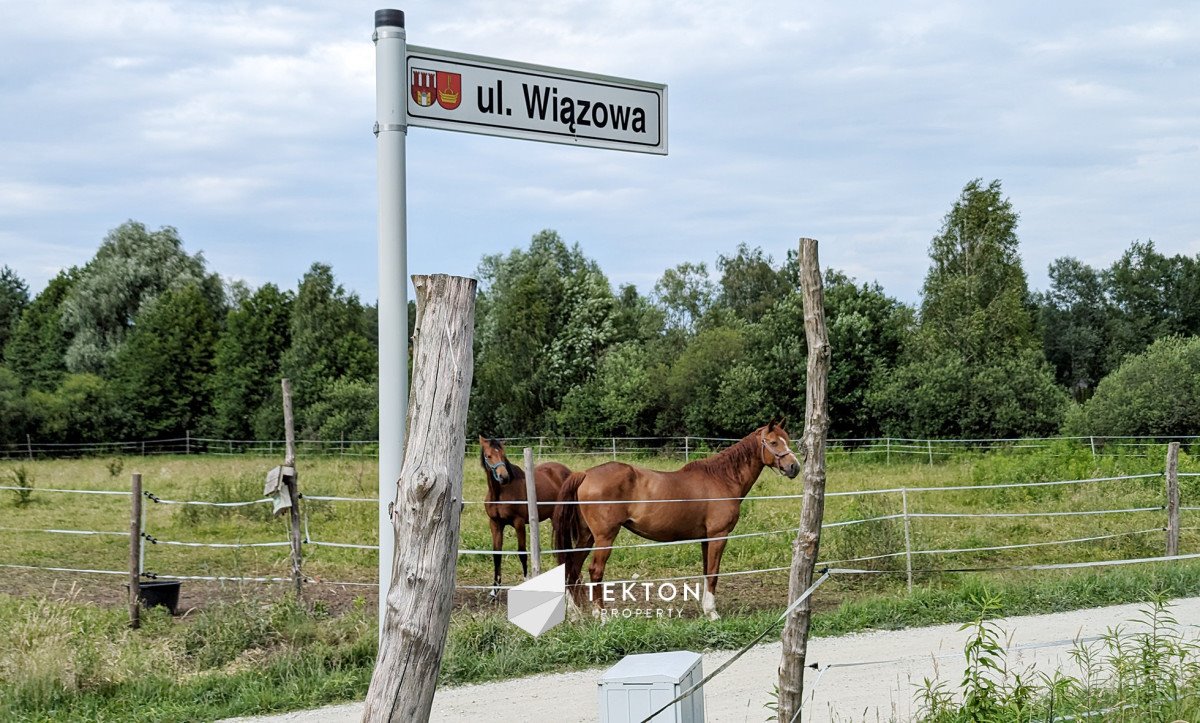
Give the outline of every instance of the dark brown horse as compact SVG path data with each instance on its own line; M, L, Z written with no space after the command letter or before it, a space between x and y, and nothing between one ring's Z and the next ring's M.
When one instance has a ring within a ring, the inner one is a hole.
M511 526L515 529L523 574L528 577L528 561L526 551L526 525L529 517L524 470L508 460L502 443L497 439L479 436L481 449L480 458L488 484L484 507L489 519L492 537L493 551L497 553L503 549L504 527ZM558 461L536 464L535 481L538 504L538 522L551 518L561 486L572 471ZM500 585L502 555L494 553L494 587L492 595L494 598Z
M610 548L622 527L652 541L706 540L700 543L707 586L701 602L705 615L717 620L715 600L721 558L726 544L725 537L731 534L740 516L741 503L766 466L772 467L792 479L801 471L783 424L772 421L715 456L691 462L674 473L650 470L615 461L569 475L559 495L559 502L585 504L559 504L554 514L555 541L561 564L566 564L566 583L572 587L576 603L582 603L581 573L589 551L576 548ZM591 583L601 583L611 549L595 549L589 569ZM659 502L655 500L686 500L677 502ZM608 500L613 504L591 504Z

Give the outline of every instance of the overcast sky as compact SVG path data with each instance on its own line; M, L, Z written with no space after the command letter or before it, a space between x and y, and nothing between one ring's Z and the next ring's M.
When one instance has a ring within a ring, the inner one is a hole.
M669 156L663 157L412 128L408 133L409 271L471 275L483 254L509 251L546 227L581 245L616 284L633 283L648 292L664 269L690 259L710 264L742 242L763 247L779 261L802 235L820 239L822 262L915 302L927 267L928 243L966 181L999 178L1019 214L1023 259L1033 287L1045 288L1047 263L1063 254L1107 266L1134 240L1151 239L1166 254L1200 252L1200 4L1155 2L680 2L537 0L521 2L179 2L0 0L0 263L14 267L37 292L60 268L88 261L107 231L128 219L178 228L189 253L200 251L223 277L293 286L313 260L331 263L339 280L370 303L377 295L373 12L383 6L405 10L409 44L664 83L669 87Z

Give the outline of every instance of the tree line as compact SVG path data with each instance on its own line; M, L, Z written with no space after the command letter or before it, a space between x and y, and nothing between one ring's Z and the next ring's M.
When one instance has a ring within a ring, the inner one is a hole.
M1096 269L1068 256L1052 262L1048 290L1031 292L1019 256L1018 215L997 181L967 183L931 240L929 266L918 305L903 304L874 282L862 283L834 269L824 272L826 311L833 357L829 391L832 436L1003 437L1067 434L1200 434L1200 256L1164 256L1149 242L1135 242L1108 268ZM0 443L38 441L83 442L196 435L241 439L274 439L283 435L278 377L293 379L299 434L316 439L373 439L376 435L377 310L340 286L328 264L314 263L293 290L223 281L197 253L189 256L175 228L150 229L132 220L111 231L87 265L62 271L33 299L20 276L5 265L0 274ZM647 295L631 284L614 288L597 263L550 229L534 235L527 247L486 256L479 263L474 380L470 427L490 436L739 436L771 416L803 419L805 346L796 254L778 261L744 242L714 265L687 261L665 271Z

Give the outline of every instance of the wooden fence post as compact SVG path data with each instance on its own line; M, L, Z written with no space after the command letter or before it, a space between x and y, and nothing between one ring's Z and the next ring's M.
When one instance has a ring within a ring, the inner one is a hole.
M1089 437L1090 442L1090 446L1093 459L1095 459L1097 455L1096 451L1095 440L1094 435Z
M529 543L530 568L533 578L541 574L540 563L541 558L540 535L540 529L536 483L535 465L532 448L524 448L525 477L528 511Z
M933 457L932 444L932 440L928 439L927 441L929 465L932 466L934 462Z
M1180 446L1180 442L1171 442L1168 446L1165 471L1166 483L1167 505L1166 556L1174 556L1179 554L1180 525L1180 492L1178 480L1178 459Z
M823 290L815 240L804 238L800 240L800 271L803 300L805 331L808 349L806 391L806 418L803 438L805 491L799 531L793 545L793 555L789 577L789 601L796 600L812 585L814 569L818 557L825 498L825 445L829 426L827 388L831 354L825 320ZM779 672L778 720L790 722L798 718L802 703L803 680L812 605L810 596L799 604L787 618L782 635L782 656Z
M890 437L886 437L886 464L890 465L891 454L891 450Z
M906 565L907 587L908 592L911 596L913 587L912 562L911 523L908 511L907 488L901 488L902 500L902 509L904 525L905 546L906 554Z
M130 627L137 630L140 626L140 596L142 525L143 501L142 488L142 477L140 473L133 473L131 488L130 551L130 560L129 605Z
M383 611L382 639L363 714L363 721L423 721L429 718L448 630L453 602L461 510L467 410L473 371L472 345L476 280L444 275L413 275L417 308L413 345L412 381L407 424L407 444L391 520L395 538L391 584Z
M294 423L291 386L289 378L281 379L286 444L283 477L291 502L289 513L290 519L291 565L295 596L300 600L302 589L302 552L301 545L300 500L298 490L298 474L295 470L296 458ZM290 468L291 474L286 473Z
M190 434L190 430L185 430L185 454L190 454L191 450Z
M33 461L33 453L32 448L31 435L27 433L27 449L28 457L29 461Z

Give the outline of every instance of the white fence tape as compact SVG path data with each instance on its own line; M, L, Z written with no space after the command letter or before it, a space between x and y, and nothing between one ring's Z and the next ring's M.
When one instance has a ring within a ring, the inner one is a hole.
M79 530L63 529L43 529L0 527L0 531L27 533L46 533L51 534L84 535L117 536L128 537L130 532L102 531Z
M78 489L44 488L38 487L0 486L0 490L5 490L37 492L65 493L99 495L112 495L129 496L132 492L126 491L94 490Z

